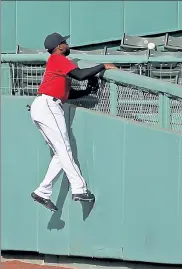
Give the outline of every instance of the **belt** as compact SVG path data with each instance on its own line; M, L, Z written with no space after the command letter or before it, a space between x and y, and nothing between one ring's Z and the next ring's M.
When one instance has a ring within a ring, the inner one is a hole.
M57 104L62 105L62 101L59 99L55 97L52 97L52 100L57 103ZM37 97L40 96L44 95L42 94L37 94ZM50 95L50 97L51 97L51 96Z

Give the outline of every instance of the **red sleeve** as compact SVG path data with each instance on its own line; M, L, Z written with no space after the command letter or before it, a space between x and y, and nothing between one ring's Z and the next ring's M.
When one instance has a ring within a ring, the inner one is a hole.
M59 64L59 70L65 75L66 75L71 71L77 68L77 65L75 64L70 60L64 56L63 55L59 55L59 59L58 62L59 60L58 66Z

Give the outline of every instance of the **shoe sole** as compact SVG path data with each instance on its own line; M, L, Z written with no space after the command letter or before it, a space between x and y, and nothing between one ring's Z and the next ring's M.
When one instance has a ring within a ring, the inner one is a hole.
M49 208L44 204L38 200L34 198L31 196L34 201L35 202L36 202L42 205L46 208L53 212L55 212L59 209L51 209Z

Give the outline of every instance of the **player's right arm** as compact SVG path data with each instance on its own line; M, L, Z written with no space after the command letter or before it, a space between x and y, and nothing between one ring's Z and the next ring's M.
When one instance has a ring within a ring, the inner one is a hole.
M70 77L80 81L88 79L94 76L102 71L110 69L117 69L117 67L113 64L100 64L94 67L87 68L81 69L75 64L70 60L64 56L56 56L55 62L56 66L56 69L61 71L64 75L68 75Z
M111 64L100 64L94 67L81 69L78 67L72 70L68 73L68 77L69 75L70 77L80 81L85 80L89 78L94 76L104 70L111 69L117 69L117 67L115 65Z

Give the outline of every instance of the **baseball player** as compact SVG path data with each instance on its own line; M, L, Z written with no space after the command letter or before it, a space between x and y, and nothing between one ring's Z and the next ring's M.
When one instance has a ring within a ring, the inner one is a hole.
M64 117L64 112L62 106L72 94L74 98L74 91L70 92L70 77L80 81L88 79L105 69L114 69L117 67L112 64L102 64L89 68L81 69L65 56L69 56L70 50L66 41L70 36L63 37L58 33L52 33L45 38L44 45L47 50L50 54L50 56L47 62L44 76L36 97L31 105L31 117L33 121L39 129L41 133L53 151L54 155L50 163L45 177L39 187L30 196L36 201L52 211L57 211L58 209L50 199L52 193L53 181L62 169L66 174L71 186L72 198L75 201L92 201L96 198L87 188L86 182L81 173L73 158Z

